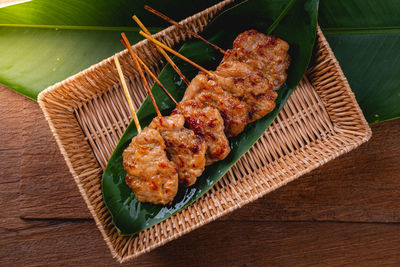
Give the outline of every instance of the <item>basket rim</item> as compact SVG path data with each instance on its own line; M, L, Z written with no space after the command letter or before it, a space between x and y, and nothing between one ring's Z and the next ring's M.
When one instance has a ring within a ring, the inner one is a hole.
M62 86L82 76L89 75L93 71L101 67L112 60L112 56L70 77L47 88L38 95L38 102L44 114L59 148L74 179L82 196L84 199L98 228L102 234L104 239L114 258L116 258L120 263L125 262L151 250L172 240L178 237L172 236L163 242L163 244L155 243L144 251L138 254L125 256L121 257L110 240L110 236L106 232L103 224L97 215L95 209L90 201L75 169L61 140L58 135L58 132L46 105L46 100L48 94L58 90L62 90ZM350 150L369 140L372 134L372 132L357 102L354 94L351 90L347 80L323 33L318 24L317 29L317 39L319 38L323 43L328 52L329 56L332 60L336 70L339 73L342 80L345 85L346 92L350 98L351 102L355 108L363 125L364 133L363 137L357 142L355 142L353 147ZM275 187L272 191L308 172L318 167L318 165L310 169L309 168L303 173L298 173L289 180L286 180L285 183ZM185 234L207 223L216 219L217 218L210 218L212 219L181 233ZM119 57L123 57L129 55L126 49L115 54ZM162 35L174 28L176 26L171 26L157 34ZM326 162L339 156L345 153L344 151L343 153L332 155ZM228 0L218 3L217 5L224 5L234 1ZM218 218L232 211L233 209L225 210L223 214L219 214ZM146 44L148 40L143 40L134 46ZM248 203L261 197L262 196L253 196ZM196 16L200 13L205 12L212 7L209 8L190 17L188 19ZM72 114L72 106L71 111Z

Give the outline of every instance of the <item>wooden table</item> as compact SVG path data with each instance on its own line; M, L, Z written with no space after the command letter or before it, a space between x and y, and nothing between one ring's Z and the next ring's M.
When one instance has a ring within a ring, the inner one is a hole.
M360 265L369 266L398 265L400 261L400 141L400 119L372 126L373 134L371 141L267 196L141 257L126 265L149 266L179 265L186 266L215 265L219 266L268 265L293 266L306 265ZM36 102L28 99L0 85L0 167L2 175L0 181L0 266L67 265L96 266L119 266L111 256L95 224L91 219L51 135L50 131Z

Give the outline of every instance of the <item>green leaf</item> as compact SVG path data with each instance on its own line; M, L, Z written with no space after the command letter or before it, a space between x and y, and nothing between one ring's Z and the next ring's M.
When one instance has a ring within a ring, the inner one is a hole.
M321 0L319 21L323 31L344 72L368 122L373 123L400 117L400 15L400 5L398 0Z
M131 1L117 0L113 1L103 0L96 1L84 0L34 0L29 2L7 7L0 9L0 82L17 91L34 99L44 89L124 49L119 41L121 32L125 31L133 43L143 38L138 34L138 29L131 17L136 12L153 33L168 25L157 17L144 10L143 6L147 4L159 9L163 9L176 19L182 19L215 4L218 0L201 1L195 5L185 0L177 0L166 6L163 0L153 0L149 1L141 0Z
M138 202L134 195L125 183L126 173L122 165L122 152L129 145L131 138L137 134L135 124L131 123L122 137L113 154L108 164L102 179L103 195L106 204L113 218L113 222L122 235L134 234L163 220L178 212L188 205L192 203L208 191L259 138L277 115L303 76L309 63L316 34L318 0L249 0L221 14L207 29L204 35L211 41L225 48L230 48L235 37L244 30L253 28L266 32L276 19L282 20L274 26L273 34L289 42L291 46L290 53L292 60L286 84L280 88L276 109L265 117L247 126L244 132L235 138L230 139L232 150L226 159L207 167L205 171L194 186L180 189L172 205L164 206ZM221 55L200 41L192 41L183 45L179 52L208 69L214 69L221 59ZM180 79L168 64L161 73L159 78L177 99L181 99L186 88ZM146 126L156 115L153 107L148 97L137 112L142 126ZM174 106L157 85L153 89L156 99L164 114L168 114ZM175 59L184 74L189 78L193 78L198 71L191 66L179 60ZM279 17L287 5L291 5L285 17Z
M36 99L37 95L44 89L53 84L64 79L121 50L120 35L120 31L111 31L52 29L8 27L0 27L0 83L1 83L31 98ZM128 37L133 41L137 41L140 39L137 32L127 32Z

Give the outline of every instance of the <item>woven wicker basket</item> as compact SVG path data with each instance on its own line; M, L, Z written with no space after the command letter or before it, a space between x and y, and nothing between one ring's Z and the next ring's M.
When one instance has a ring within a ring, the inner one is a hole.
M339 66L321 30L318 27L317 39L311 67L304 78L274 122L260 139L209 192L193 204L174 216L134 236L119 236L111 221L111 216L102 200L101 181L102 172L113 150L131 119L128 106L121 89L117 72L111 57L51 87L41 93L38 100L68 166L89 209L113 256L120 262L125 262L177 238L238 208L261 197L325 163L355 148L370 138L371 131ZM127 77L129 88L137 109L146 96L146 91L126 50L118 54L119 59ZM182 21L198 33L217 13L233 0L227 0ZM133 46L155 73L159 73L164 64L162 57L154 47L145 40ZM171 46L192 37L174 27L169 27L155 36Z

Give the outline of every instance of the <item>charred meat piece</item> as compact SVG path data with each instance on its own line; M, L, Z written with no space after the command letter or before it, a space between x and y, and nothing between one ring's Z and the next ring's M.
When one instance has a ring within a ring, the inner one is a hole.
M242 77L230 77L221 71L217 71L219 75L215 78L217 82L224 90L228 91L233 95L240 99L247 104L248 110L248 123L252 122L261 118L272 111L275 107L275 101L277 97L277 93L272 88L267 79L265 79L261 71L251 73Z
M274 36L263 34L255 30L248 30L238 35L233 44L233 48L226 52L220 65L217 69L217 72L227 67L231 68L228 62L239 62L245 64L254 71L261 71L263 75L269 82L273 90L279 89L285 81L287 77L286 71L290 64L290 56L288 55L289 45L287 42Z
M160 133L154 129L146 127L143 131L133 138L130 144L123 153L123 164L124 168L127 172L126 183L134 193L138 201L143 202L149 202L155 204L166 204L172 202L178 190L178 175L177 166L167 158L165 143Z
M185 121L189 128L193 130L198 135L204 138L207 145L206 160L206 165L209 165L216 161L222 160L229 154L230 150L229 142L224 132L224 123L222 118L217 109L210 107L202 107L202 104L193 100L181 101L178 108L172 112L181 114L185 117Z
M201 103L202 107L209 106L215 108L219 111L224 121L224 131L228 137L237 135L244 130L248 120L248 107L245 102L234 96L230 93L222 89L218 84L218 83L204 74L200 73L193 79L184 96L183 101L193 99L197 102Z
M161 135L165 142L168 157L178 166L178 173L179 183L187 187L193 185L204 170L206 161L205 156L207 146L204 140L201 136L195 134L193 130L184 127L185 119L183 115L175 114L174 115L154 118L149 127L156 129L161 133Z

